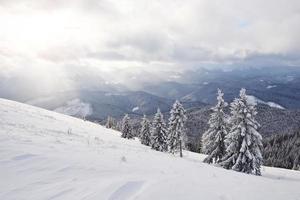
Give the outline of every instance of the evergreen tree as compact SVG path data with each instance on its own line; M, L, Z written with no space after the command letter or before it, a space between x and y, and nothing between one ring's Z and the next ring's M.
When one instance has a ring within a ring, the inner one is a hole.
M168 133L168 148L170 152L174 154L175 153L179 151L177 150L181 150L184 145L186 137L185 134L185 128L184 124L185 124L187 118L185 114L185 111L181 103L177 100L173 105L173 106L170 112L169 124ZM180 155L182 155L182 152L180 152Z
M144 116L141 123L140 138L141 143L145 145L149 146L151 142L150 125L150 123L148 119L147 119L145 115Z
M158 109L156 115L155 113L154 119L152 124L151 133L151 147L156 150L159 151L166 151L167 149L167 145L166 130L166 126L163 118L163 114L161 113L160 109Z
M212 108L212 113L209 120L208 125L209 123L209 129L203 134L202 139L203 148L202 152L208 155L204 160L204 162L210 163L214 162L216 163L220 161L225 154L226 149L225 148L225 143L224 141L227 134L227 127L226 116L224 112L224 109L227 105L228 104L224 101L223 96L224 95L220 89L218 89L217 103L215 107Z
M247 100L246 90L243 88L240 92L240 97L234 100L231 104L231 115L230 124L231 128L225 140L227 145L226 154L221 164L224 168L231 169L242 172L247 173L253 173L257 175L261 175L260 169L262 162L262 156L261 152L262 146L262 137L257 130L260 126L255 119L257 113L254 105L250 104Z
M122 132L121 130L122 134L121 137L129 139L132 139L133 137L132 132L132 128L129 122L130 118L128 115L129 114L126 114L123 119L122 122Z
M292 134L276 134L269 137L264 140L264 149L263 151L264 163L266 166L277 167L300 170L300 132L296 132Z
M106 126L105 124L106 128L113 129L115 128L115 122L114 118L113 118L109 116L108 117L106 122Z
M122 118L120 121L119 119L116 123L116 128L114 128L118 131L122 132L122 125L123 123Z

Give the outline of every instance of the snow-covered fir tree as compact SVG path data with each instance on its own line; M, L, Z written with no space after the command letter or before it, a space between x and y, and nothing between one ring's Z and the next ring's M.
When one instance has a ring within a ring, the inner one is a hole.
M225 141L227 146L226 151L226 155L223 160L221 164L224 168L231 169L242 172L247 173L252 173L257 175L261 175L260 168L263 160L261 152L262 146L262 137L257 130L260 125L255 119L256 114L257 114L256 110L255 105L249 103L247 99L246 91L243 87L240 92L240 97L234 100L231 104L231 109L230 130L226 137Z
M228 105L224 100L223 97L224 95L220 89L218 89L217 102L216 107L215 105L212 109L212 113L208 122L209 126L209 129L203 134L202 139L202 146L203 144L202 151L203 153L208 155L204 160L204 162L210 163L214 162L215 163L219 162L225 154L226 150L225 147L225 143L224 141L227 134L227 125L226 116L224 112L224 108Z
M178 100L176 100L170 112L169 124L168 131L168 149L171 153L175 153L179 151L184 145L186 137L185 134L185 125L184 127L187 118L185 114L185 110L182 105Z
M163 114L161 113L160 109L158 109L156 114L155 114L151 129L151 147L156 150L159 151L167 151L167 141L166 132L167 132L165 123L163 118Z
M145 115L144 116L142 120L141 125L140 135L139 135L141 143L148 146L150 145L151 141L150 124L149 120L147 119Z
M122 130L122 125L123 123L122 118L121 120L117 120L116 123L116 129L115 127L116 130L121 132Z
M129 139L132 139L133 137L132 132L132 128L129 122L130 118L128 115L129 114L126 114L123 119L122 122L122 131L121 129L122 134L121 137Z
M106 126L105 124L106 128L114 129L116 125L115 124L115 119L110 116L109 115L106 122Z

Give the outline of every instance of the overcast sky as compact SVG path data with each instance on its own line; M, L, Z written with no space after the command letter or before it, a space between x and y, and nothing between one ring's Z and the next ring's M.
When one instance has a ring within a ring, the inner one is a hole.
M26 84L29 89L39 81L38 89L46 90L57 90L57 88L72 88L77 80L98 81L125 82L129 79L148 78L147 74L156 74L162 71L170 78L176 78L173 73L178 73L184 70L210 66L241 66L245 65L264 66L270 65L295 66L300 65L300 0L294 0L154 0L0 0L0 78L8 83Z

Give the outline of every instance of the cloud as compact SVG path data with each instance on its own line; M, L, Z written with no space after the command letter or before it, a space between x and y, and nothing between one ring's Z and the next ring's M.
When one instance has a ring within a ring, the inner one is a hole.
M136 79L149 80L160 80L164 77L175 77L176 73L199 67L230 65L234 66L255 65L261 66L265 65L300 66L300 56L300 0L247 0L243 1L235 0L222 1L218 0L191 0L187 1L175 0L154 1L140 0L59 0L0 0L0 76L5 78L18 77L19 84L23 83L42 81L45 88L48 83L51 87L46 90L52 91L57 88L66 90L79 85L91 83L97 84L109 81L114 82L136 84ZM57 77L62 77L59 84L49 84ZM21 75L26 72L26 77Z

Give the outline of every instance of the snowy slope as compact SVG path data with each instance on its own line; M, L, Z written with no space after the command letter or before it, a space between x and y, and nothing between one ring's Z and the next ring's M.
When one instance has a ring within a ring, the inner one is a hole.
M154 151L145 146L140 145L137 140L128 140L120 138L120 133L106 129L96 124L38 108L6 100L0 99L0 199L6 200L63 199L73 200L80 199L110 200L119 199L172 199L239 200L300 200L300 172L273 168L264 168L262 177L253 176L227 170L202 163L202 155L188 152L184 152L184 158Z

